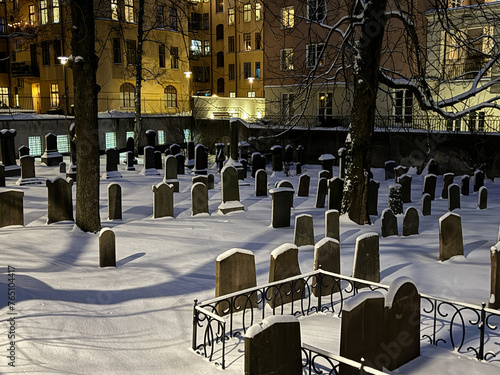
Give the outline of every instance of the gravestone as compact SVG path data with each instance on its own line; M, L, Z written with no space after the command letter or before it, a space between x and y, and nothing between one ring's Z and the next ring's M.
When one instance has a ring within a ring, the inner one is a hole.
M153 218L174 217L174 205L173 196L174 190L173 186L168 184L164 182L162 182L152 187L153 195Z
M391 160L387 161L386 161L384 165L385 171L385 180L394 179L395 177L394 168L395 170L396 165L395 161Z
M332 178L331 173L329 171L325 170L322 170L318 172L318 180L322 178L324 178L328 180Z
M102 178L106 179L115 178L121 178L122 176L119 171L118 173L119 155L119 150L116 148L110 148L106 150L106 171L102 176Z
M225 159L224 150L225 144L223 143L217 143L215 144L216 150L216 160L218 172L220 173L224 165Z
M430 216L431 214L431 204L432 202L430 194L426 193L424 193L421 200L422 208L421 206L421 211L423 216Z
M61 162L60 164L59 162L59 173L66 173L67 166L65 162Z
M23 202L24 192L19 190L10 190L6 190L0 191L0 227L15 225L19 225L24 226L23 206Z
M393 212L390 208L387 208L382 211L381 222L381 231L382 237L386 237L394 235L398 236L398 226L397 219Z
M338 173L338 177L343 179L345 176L345 162L347 151L345 147L342 147L338 149L338 166L339 170Z
M373 282L380 282L380 267L379 244L379 234L370 232L357 237L356 241L353 268L352 277Z
M293 199L294 190L290 188L276 188L274 189L270 189L269 192L272 198L271 224L273 228L288 227L290 226L291 208L290 204Z
M465 196L468 196L470 192L470 177L467 175L463 175L461 179L461 194Z
M30 150L28 146L24 145L23 144L20 148L19 146L18 153L20 159L23 156L30 155Z
M324 170L325 170L329 172L329 176L333 176L333 164L335 160L335 157L331 154L322 154L318 159L321 165L323 171Z
M388 206L392 211L395 215L402 214L403 212L402 190L401 185L397 184L395 185L390 185L389 188L388 202Z
M474 186L473 188L474 192L479 191L480 187L484 186L484 173L483 171L478 169L474 173Z
M175 155L175 157L177 161L177 173L178 175L182 175L185 174L185 157L183 154L179 153Z
M169 146L170 151L170 154L174 156L175 156L181 153L181 148L179 144L175 143L174 143Z
M305 174L299 177L299 183L297 196L302 197L308 197L309 195L310 176Z
M63 156L58 152L57 145L57 137L54 133L49 133L45 135L45 150L41 157L41 162L48 166L55 166L59 165L59 163L63 161Z
M284 155L284 162L287 164L292 164L293 162L293 156L294 150L292 145L288 144L285 146Z
M441 217L439 220L439 261L445 261L457 255L464 255L463 237L462 234L461 217L455 213L449 212Z
M208 175L196 175L192 177L192 184L194 184L198 182L200 182L206 185L208 190Z
M270 148L272 155L272 166L273 172L279 172L283 171L283 159L282 152L283 154L282 147L279 145L275 145Z
M412 177L406 174L399 176L398 181L398 182L401 186L401 190L402 200L403 203L410 203L411 201L411 189Z
M453 184L454 174L452 173L445 173L443 176L443 182L442 195L441 195L443 199L447 199L448 197L448 189L449 185Z
M5 168L4 164L0 164L0 187L4 187L6 186L5 179Z
M135 146L135 142L133 137L128 137L126 141L126 151L134 153Z
M295 217L294 238L294 243L297 247L309 245L315 245L314 236L314 232L313 219L312 215L306 214L300 214Z
M16 159L15 136L17 135L17 131L14 129L2 129L0 132L0 156L1 158L0 162L4 165L4 176L7 177L20 176L21 171L19 166L16 163Z
M215 178L213 174L208 174L207 179L207 186L208 190L213 190L215 186Z
M47 224L49 224L60 221L74 221L73 214L72 189L73 181L71 178L65 179L58 177L52 180L46 179L46 185L48 189L48 213Z
M244 375L302 375L302 367L300 325L298 319L294 316L280 315L282 316L271 316L264 319L261 323L251 326L245 334L244 361L245 362L244 371Z
M431 159L428 164L428 174L432 174L437 175L438 171L438 167L437 162L433 159Z
M325 200L327 195L328 189L328 180L325 178L321 178L318 180L318 184L317 191L315 205L316 208L324 208L325 206Z
M494 309L500 309L500 242L497 242L497 244L491 247L490 252L491 271L490 282L490 298L489 302L488 307Z
M275 188L289 188L293 190L293 185L290 181L286 180L280 180L275 183ZM293 207L293 195L292 193L290 204L291 207ZM294 192L295 194L295 191Z
M34 156L29 155L25 155L21 157L20 156L21 176L16 183L18 185L41 184L44 182L44 179L36 178L35 173L35 160Z
M261 169L260 169L256 172L255 179L255 195L258 196L267 196L267 174L265 170Z
M455 209L460 209L460 188L457 184L453 183L448 186L448 209L449 211L453 211Z
M343 194L344 181L341 178L335 177L328 181L328 209L335 209L340 211L341 209Z
M340 246L339 241L333 238L325 237L316 244L314 250L313 270L317 270L321 268L322 270L338 274L340 274ZM315 275L313 278L313 292L316 297L320 296L330 295L339 291L340 289L340 280L337 280L331 276L327 275L322 275L320 284L318 284L319 280Z
M404 175L408 172L408 167L402 165L398 165L394 170L394 174L395 182L398 183L399 183L399 178Z
M429 194L431 200L435 200L435 193L437 180L437 176L433 174L429 174L424 177L423 192L424 195L426 193Z
M195 148L195 164L193 169L193 173L201 175L207 175L208 161L208 155L207 150L205 146L201 144L197 144Z
M238 172L235 167L231 165L227 165L222 168L221 174L221 181L222 201L218 208L219 212L225 214L236 211L244 211L244 206L240 202L240 197L238 179Z
M127 168L125 168L129 171L135 170L134 161L135 161L134 154L132 151L127 151L126 156L127 154Z
M174 192L179 192L179 181L177 178L177 174L178 170L177 161L176 157L172 155L167 155L165 159L165 164L164 177L163 181L164 183L172 185L174 189Z
M154 159L155 169L160 170L162 169L162 155L161 151L156 150L155 152L154 150Z
M486 209L487 207L487 188L484 186L483 186L479 188L478 199L478 209Z
M215 297L223 296L256 286L256 271L254 254L249 250L233 248L216 257ZM235 309L239 311L246 309L257 307L257 293L242 296L230 301L234 304L231 307L224 303L217 305L218 316L221 316L226 313L228 313Z
M112 183L107 186L108 198L108 220L122 220L122 199L121 186L117 183Z
M156 137L157 133L156 131L152 129L149 129L145 131L147 146L149 146L155 148L156 144Z
M370 215L378 215L378 193L380 185L380 183L379 182L372 179L371 178L368 184L367 197L367 214Z
M193 184L191 188L192 212L192 216L202 213L209 213L208 196L208 188L204 183L198 182Z
M99 267L116 267L116 254L115 235L113 231L109 228L103 228L99 233Z
M417 209L413 207L408 207L405 212L403 220L403 236L407 236L419 234L419 215Z
M255 179L256 173L259 169L263 169L265 168L261 168L262 162L262 156L259 152L255 152L252 154L251 163L251 177Z
M325 213L325 237L327 237L335 239L340 242L340 232L339 217L340 215L338 210L333 209L331 210L327 210Z
M148 176L153 176L158 175L160 174L156 168L155 169L155 165L154 148L151 146L145 146L144 149L144 166L140 173L141 175Z
M272 251L270 259L269 282L270 283L302 274L301 273L298 261L298 248L295 244L285 243ZM288 303L292 301L300 300L304 295L304 279L300 279L292 283L280 284L277 286L268 289L266 297L271 308Z
M195 161L195 145L193 141L189 141L188 143L187 141L187 157L185 161L185 167L191 169L194 167Z

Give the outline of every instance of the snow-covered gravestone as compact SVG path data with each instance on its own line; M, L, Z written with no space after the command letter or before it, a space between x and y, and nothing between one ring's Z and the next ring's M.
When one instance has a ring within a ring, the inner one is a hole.
M113 231L109 228L103 228L99 234L99 267L106 267L110 266L112 267L116 267L116 254L115 235Z
M265 170L263 169L259 169L255 174L255 195L258 196L267 196L267 174Z
M148 176L159 175L159 171L155 168L154 153L154 148L151 146L145 146L144 149L144 166L140 173L142 175Z
M325 178L321 178L318 180L318 184L317 191L315 205L316 208L324 208L325 204L325 200L327 195L328 189L328 180Z
M399 183L399 178L404 175L408 172L408 167L402 165L398 165L394 170L394 174L395 182L398 183Z
M57 137L54 133L49 133L45 135L45 150L41 157L41 162L48 166L55 166L59 165L59 163L63 161L63 156L58 152L57 145Z
M470 191L470 177L467 175L463 175L461 179L461 194L465 196L468 196Z
M345 147L343 147L338 149L338 177L342 178L342 180L345 176L345 171L346 157L347 151Z
M313 266L315 270L321 269L330 272L340 274L340 245L337 239L325 237L316 244L314 250L314 262ZM313 292L315 296L319 296L332 295L340 290L340 280L336 280L332 276L326 275L321 275L321 281L319 284L316 275L313 279Z
M153 218L170 217L174 217L174 204L173 200L174 186L162 182L152 187L153 195Z
M328 181L328 209L336 209L340 211L342 202L343 194L344 180L338 177L334 177Z
M20 157L21 172L21 176L16 183L16 185L20 185L41 184L45 181L39 178L36 178L35 173L35 164L34 156L30 155L25 155Z
M379 243L379 235L376 233L367 233L357 237L356 241L353 268L352 277L360 279L375 282L380 282L380 266Z
M291 212L291 203L293 199L294 190L290 188L276 188L274 189L270 189L269 192L272 198L271 225L273 228L288 227L290 226Z
M206 175L196 175L192 177L192 184L194 184L198 182L200 182L206 185L208 190L208 176Z
M397 219L393 212L390 208L388 208L383 210L381 217L381 231L382 237L386 237L395 235L399 236L398 229Z
M404 174L400 176L399 175L398 182L401 186L401 190L402 200L403 203L410 203L411 201L411 189L412 177L406 174Z
M441 217L439 220L439 261L445 261L457 255L464 255L463 238L462 234L461 217L457 214L450 212Z
M443 182L442 193L441 195L443 199L447 199L448 197L448 189L449 185L453 184L454 176L454 174L452 173L445 173L443 176Z
M275 145L271 147L272 157L272 166L273 172L279 172L283 171L283 154L282 156L283 151L281 146L279 145Z
M106 171L102 176L102 178L106 179L117 178L121 178L122 176L119 171L118 173L119 155L119 150L116 148L110 148L106 150Z
M208 191L207 187L204 183L198 182L193 184L191 188L192 212L192 216L202 213L209 213L208 196Z
M298 261L298 248L295 244L286 243L273 250L270 257L269 283L271 283L301 274L300 267ZM302 299L304 291L304 279L299 279L291 283L281 284L269 288L266 297L270 306L274 308L277 306Z
M177 171L178 173L177 164L177 160L175 156L171 155L167 155L165 159L165 163L164 178L163 182L167 184L172 185L174 189L174 192L179 192L179 181L177 178Z
M261 168L262 158L263 158L262 154L258 152L253 152L251 158L251 177L254 178L256 177L256 172L259 170L264 168ZM221 168L219 169L222 169L222 165Z
M500 309L500 241L496 245L491 247L490 257L491 263L491 287L490 298L489 302L488 307L494 309Z
M421 201L421 212L423 216L427 216L431 215L432 203L432 202L430 194L426 193L425 192L422 196Z
M249 328L245 335L245 367L244 371L245 375L302 375L301 341L299 320L294 315L274 315L265 319L259 324L254 325Z
M395 175L394 171L396 166L396 165L395 161L391 160L387 161L386 161L384 166L385 170L385 179L386 181L392 179L394 179Z
M419 233L419 217L417 209L413 207L408 207L405 212L403 220L403 236L406 236L415 235Z
M320 162L323 170L325 170L329 172L330 179L333 175L333 164L335 160L335 157L331 154L322 154L318 159Z
M255 258L253 253L249 250L233 248L218 256L216 260L216 271L215 298L257 286L256 277ZM221 316L235 309L239 311L252 308L257 307L257 293L252 293L233 299L225 300L217 305L218 316ZM232 302L232 306L228 305Z
M48 189L48 213L47 224L49 224L60 221L74 221L73 214L72 189L73 181L71 178L65 179L58 177L52 180L46 180L46 185Z
M121 186L117 183L110 183L107 188L108 196L108 220L122 220L122 199Z
M318 171L318 180L321 180L319 179L324 178L328 180L331 178L332 178L331 173L327 170L323 170L325 169Z
M456 209L460 209L460 188L458 184L453 183L448 186L448 211L452 211Z
M225 214L236 211L244 211L244 206L240 202L239 186L238 177L238 171L234 166L230 165L225 165L221 171L221 183L222 201L218 208L219 212Z
M0 192L0 227L3 227L13 225L24 225L23 206L23 202L24 192L19 190L5 190Z
M378 193L380 185L380 183L379 182L372 179L369 180L367 191L367 214L370 215L378 215Z
M437 179L436 175L432 174L429 174L424 177L423 192L423 194L429 194L431 200L435 200L435 194Z
M208 154L207 150L205 146L201 144L197 144L195 148L195 164L193 170L195 174L203 175L207 175L208 161Z
M325 237L328 237L333 238L339 241L340 241L340 232L339 217L340 215L338 210L327 210L325 213Z
M304 174L299 177L299 183L297 196L302 197L308 197L309 195L310 176L306 174Z
M390 185L389 188L388 202L388 206L392 211L395 215L402 214L403 212L403 203L402 196L401 185L397 184L395 185Z
M290 181L286 180L281 180L277 182L276 181L275 188L289 188L293 190L294 190L293 184ZM290 203L290 207L293 207L293 201L294 195L292 194Z
M193 141L188 141L187 144L187 157L185 161L185 167L192 169L194 166L195 160L194 162L195 156L195 145Z
M474 178L474 186L473 188L474 192L479 191L480 187L484 186L484 172L481 170L476 170L474 173L473 180Z
M295 217L294 238L294 244L299 247L309 245L314 245L314 232L313 219L312 215L306 214L302 214Z
M486 209L487 207L487 188L484 186L483 186L479 188L478 197L478 209Z

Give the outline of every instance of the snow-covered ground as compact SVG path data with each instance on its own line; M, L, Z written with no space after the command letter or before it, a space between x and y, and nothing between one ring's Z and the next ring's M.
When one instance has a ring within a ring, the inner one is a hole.
M319 166L305 165L303 171L311 176L310 197L295 197L290 228L275 229L270 226L271 197L254 197L254 181L250 177L241 183L240 194L245 210L224 215L216 213L221 200L220 177L214 168L216 188L209 191L210 214L191 216L190 190L192 174L179 175L180 192L174 194L175 218L152 219L152 186L162 181L163 176L141 176L138 171L127 171L120 165L121 178L101 181L101 226L111 228L116 234L117 268L98 268L98 235L81 232L71 221L47 225L47 189L45 185L15 186L16 178L7 178L7 187L24 191L24 226L0 227L0 312L0 373L65 374L243 374L243 346L233 346L238 353L224 371L190 350L193 299L206 300L214 296L215 276L215 258L231 248L248 249L255 253L258 284L267 283L271 251L284 243L293 242L293 224L295 215L306 213L313 215L316 241L324 237L324 209L314 208ZM488 210L477 210L477 192L462 198L461 209L455 211L462 216L465 256L438 262L439 243L438 219L447 212L448 202L438 197L432 204L432 216L420 217L420 234L413 236L380 238L381 282L387 285L398 276L408 276L414 280L420 292L446 298L478 304L490 298L490 247L496 243L500 217L500 183L487 180ZM397 373L426 374L491 374L500 372L500 361L483 364L466 355L422 345L422 357L401 369ZM341 216L341 273L351 275L356 236L369 232L380 232L380 219L372 216L373 225L359 226ZM15 267L16 300L15 305L15 368L8 366L9 358L7 300L8 266ZM123 221L107 221L107 184L117 182L122 186L123 204ZM314 333L303 339L327 345L333 333L328 329L322 329L321 318L306 323ZM374 176L381 184L379 192L379 215L387 205L388 186L395 181L384 181L384 170L374 169ZM299 259L302 272L312 271L313 265L313 246L300 247ZM412 203L419 211L423 176L413 174ZM59 175L59 167L43 167L37 161L37 176L51 178ZM269 170L269 187L284 176L272 176ZM439 175L436 196L440 196L443 178ZM285 178L298 187L298 176ZM106 170L103 157L100 172ZM398 219L401 233L402 215Z

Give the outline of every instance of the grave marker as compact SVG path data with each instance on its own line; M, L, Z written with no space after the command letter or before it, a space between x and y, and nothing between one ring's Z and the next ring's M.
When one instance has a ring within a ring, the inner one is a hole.
M116 267L116 254L115 235L113 231L109 228L102 228L99 234L99 267Z
M457 255L464 255L463 238L462 234L461 217L455 213L449 212L441 217L439 220L439 261L445 261Z
M174 217L174 204L173 199L174 187L164 182L162 182L152 187L153 195L153 218L170 217Z
M122 199L121 186L117 183L114 182L109 184L107 188L108 196L108 220L122 220Z
M403 220L403 236L407 236L419 234L419 215L417 209L413 207L408 207L405 212Z
M360 279L375 282L380 282L380 267L379 244L379 234L370 232L356 238L356 242L352 277Z
M312 215L306 214L302 214L295 217L294 238L294 244L298 247L308 245L315 245L314 236L314 232L313 219Z
M72 189L73 181L71 178L65 179L58 177L52 180L46 179L46 185L48 189L48 213L47 224L49 224L60 221L74 221L73 214Z

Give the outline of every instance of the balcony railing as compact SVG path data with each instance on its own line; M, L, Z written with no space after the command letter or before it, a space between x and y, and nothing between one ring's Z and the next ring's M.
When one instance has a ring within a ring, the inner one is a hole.
M24 61L20 62L11 62L12 77L39 77L40 75L38 66L33 64L29 61Z
M477 72L483 68L487 60L480 56L473 56L465 59L453 60L448 61L445 67L445 74L447 79L461 78L462 79L472 79L477 73ZM490 76L490 72L487 72L486 76Z

